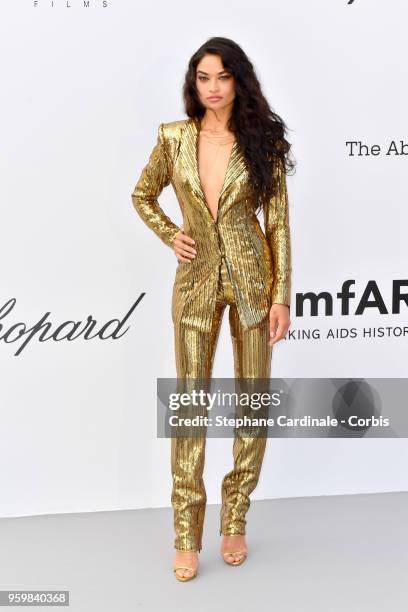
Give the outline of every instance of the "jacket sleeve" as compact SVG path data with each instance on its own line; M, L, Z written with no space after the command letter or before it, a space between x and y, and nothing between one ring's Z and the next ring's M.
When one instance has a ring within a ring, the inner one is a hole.
M133 206L147 226L152 229L161 240L171 248L175 236L180 229L164 212L158 202L158 198L163 189L170 183L171 179L170 165L167 150L166 152L163 130L163 124L160 124L158 131L158 136L156 144L151 153L148 161L143 169L134 189L131 195Z
M274 277L272 291L272 303L284 304L290 307L291 299L291 245L289 221L288 198L286 180L286 176L281 158L277 157L277 161L274 165L274 174L277 180L277 188L276 193L264 206L264 211L265 234L271 251L274 268Z

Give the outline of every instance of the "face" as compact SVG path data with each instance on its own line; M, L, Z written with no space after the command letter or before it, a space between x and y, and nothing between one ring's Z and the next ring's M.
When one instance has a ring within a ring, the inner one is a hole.
M206 108L213 110L219 110L226 107L232 107L233 101L235 97L235 80L232 74L225 70L221 59L218 55L210 54L206 54L200 61L197 66L196 73L196 87L201 104Z

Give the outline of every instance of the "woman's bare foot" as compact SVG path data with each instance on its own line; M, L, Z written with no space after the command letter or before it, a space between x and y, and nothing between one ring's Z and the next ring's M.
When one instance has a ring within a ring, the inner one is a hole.
M191 577L193 573L198 567L198 553L195 551L180 551L176 549L176 554L175 559L173 565L173 569L179 566L186 566L192 568L192 570L184 569L177 569L176 574L181 577Z
M238 564L238 562L241 562L247 553L247 548L245 540L245 535L235 535L229 536L223 535L220 552L226 562L230 564Z

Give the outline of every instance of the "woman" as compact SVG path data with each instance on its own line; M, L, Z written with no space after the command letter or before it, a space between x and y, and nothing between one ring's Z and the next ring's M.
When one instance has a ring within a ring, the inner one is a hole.
M187 119L160 124L157 142L132 194L133 205L143 220L174 252L178 261L172 301L177 378L210 378L224 306L229 305L229 321L234 353L235 377L269 378L272 346L284 337L290 325L291 251L285 169L294 165L288 158L290 145L285 138L286 125L270 108L262 92L251 62L240 47L230 39L216 37L210 39L195 52L189 63L183 90ZM198 554L201 550L206 497L203 479L205 441L204 437L171 439L171 464L173 480L172 502L174 515L176 557L173 566L176 578L185 581L197 576ZM231 565L240 565L248 555L245 537L246 513L250 504L249 496L258 483L267 438L242 437L236 432L233 447L234 468L223 478L220 529L222 558ZM183 223L180 228L165 215L157 199L164 187L172 183L183 214ZM263 209L265 233L261 228L256 215Z

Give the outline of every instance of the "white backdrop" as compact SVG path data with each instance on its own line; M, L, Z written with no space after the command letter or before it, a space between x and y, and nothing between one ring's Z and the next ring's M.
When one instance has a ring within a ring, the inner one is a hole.
M141 4L130 0L109 0L107 8L91 0L88 9L79 0L51 1L3 0L0 21L1 102L1 262L0 323L1 391L0 469L1 516L170 506L170 439L156 439L156 377L175 377L171 300L176 261L174 254L140 221L129 196L156 140L158 124L184 118L181 89L189 57L209 36L226 36L237 41L252 59L270 104L286 121L298 166L296 174L288 179L293 250L292 330L320 330L320 338L281 341L273 350L272 374L281 377L407 377L406 337L394 335L407 321L407 306L398 314L381 314L373 307L358 315L341 315L336 295L345 280L354 279L353 314L368 281L375 280L391 313L392 279L407 279L408 245L403 239L407 222L407 156L385 155L391 142L408 141L406 106L408 94L405 39L408 10L405 0L356 0L351 6L344 0L252 1L223 6L209 0L200 15L186 2ZM408 490L408 451L405 439L269 439L262 475L252 499ZM221 478L232 465L232 440L208 439L205 473L208 503L219 503ZM22 348L27 336L18 339L18 322L30 329L48 313L44 339L67 321L79 322L76 340L39 340L40 331ZM295 313L296 293L328 291L334 298L334 315ZM89 315L97 322L92 337L110 320L124 318L143 291L147 293L118 331L118 339L84 338L82 332ZM232 352L225 314L212 375L233 377ZM347 140L382 147L380 156L350 156ZM162 207L177 224L182 220L171 186L161 196ZM356 338L325 339L326 330L357 328ZM362 329L390 326L392 337L362 338Z

